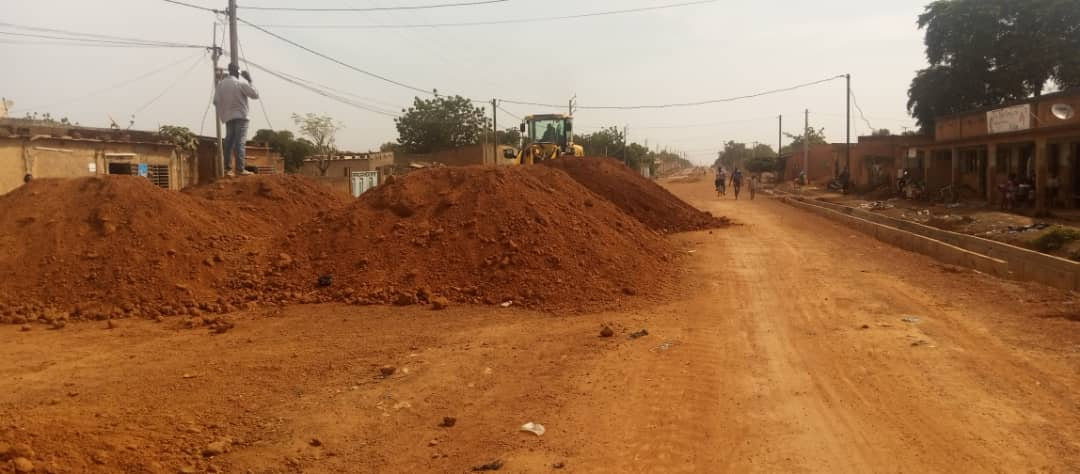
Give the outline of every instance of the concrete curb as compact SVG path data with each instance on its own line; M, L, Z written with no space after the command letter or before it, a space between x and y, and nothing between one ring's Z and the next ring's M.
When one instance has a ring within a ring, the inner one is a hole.
M944 230L851 207L789 195L778 195L781 202L835 220L886 243L911 251L923 254L945 263L961 266L999 277L1022 281L1031 281L1070 291L1080 290L1080 263L991 240Z

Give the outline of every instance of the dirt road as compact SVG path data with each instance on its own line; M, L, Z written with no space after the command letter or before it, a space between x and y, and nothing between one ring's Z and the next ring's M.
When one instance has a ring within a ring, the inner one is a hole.
M446 311L330 305L258 310L233 316L236 327L222 334L184 328L182 320L126 321L114 330L97 323L73 324L59 331L0 329L0 443L29 445L36 469L48 472L464 472L498 459L507 472L584 472L1074 472L1080 463L1080 307L1074 295L944 267L922 256L900 251L830 222L769 200L717 202L703 182L669 186L688 201L741 223L728 229L672 236L689 254L684 287L659 307L643 298L637 310L585 315L547 315L509 308L455 306ZM542 438L517 429L530 420L547 426ZM596 336L605 323L617 330L614 338ZM645 328L650 335L630 340L626 334ZM395 374L382 378L379 367L394 366ZM439 426L445 416L457 418L453 427Z

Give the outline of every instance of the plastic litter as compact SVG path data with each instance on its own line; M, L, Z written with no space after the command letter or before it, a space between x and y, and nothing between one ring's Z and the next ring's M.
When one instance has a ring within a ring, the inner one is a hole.
M901 319L904 322L912 324L917 324L921 322L921 318L913 316L909 316Z
M628 335L628 338L633 339L635 339L646 336L650 333L645 329L640 330L640 331L632 333Z
M542 436L546 431L545 427L538 423L533 422L529 422L521 426L520 431L524 431L533 433L538 436Z
M666 351L670 349L676 345L676 343L672 341L666 341L658 346L649 351L654 352L660 351L661 352Z
M511 301L507 301L499 305L503 308L507 308L513 305L513 302Z

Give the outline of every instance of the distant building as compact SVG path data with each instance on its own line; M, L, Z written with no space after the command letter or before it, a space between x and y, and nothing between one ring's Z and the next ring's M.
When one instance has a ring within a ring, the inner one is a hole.
M6 193L22 185L26 175L36 178L70 178L114 174L145 176L161 188L177 190L198 182L198 171L195 161L183 154L179 154L169 140L154 132L83 127L36 120L14 119L0 119L0 194Z
M1022 181L1034 184L1036 191L1036 207L1041 209L1046 207L1046 184L1051 176L1057 176L1060 186L1058 201L1067 207L1080 207L1080 164L1076 160L1080 153L1080 88L988 108L937 118L933 141L909 148L904 165L925 181L928 192L935 193L947 185L968 187L992 202L1001 198L998 186L1013 173Z

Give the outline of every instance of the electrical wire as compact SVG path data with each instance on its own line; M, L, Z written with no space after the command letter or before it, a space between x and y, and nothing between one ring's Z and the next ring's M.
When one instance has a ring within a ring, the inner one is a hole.
M174 4L191 8L210 12L217 13L223 13L223 11L218 10L211 8L192 4L176 0L162 0L168 3Z
M398 115L363 104L358 103L349 99L321 89L296 78L291 77L284 73L280 73L255 63L247 61L247 64L259 70L284 81L302 88L321 96L363 110L377 114L397 118Z
M75 47L106 48L159 48L161 46L132 44L108 44L86 43L75 42L53 41L32 41L14 40L0 39L0 43L4 44L34 46L52 46Z
M792 91L828 82L846 77L844 74L792 86L739 96L691 102L650 105L614 106L593 106L579 105L577 109L588 110L626 110L659 109L689 107L732 102Z
M187 61L196 56L201 56L205 54L203 51L194 55L185 56L176 61L170 63L133 78L84 94L72 99L67 99L41 106L20 108L28 110L33 109L49 109L55 106L63 104L66 105L99 95L142 80L162 72Z
M213 104L216 93L216 84L213 84L210 90L209 99L205 110L200 123L200 135L203 135L206 125L206 120L209 112ZM217 120L217 116L215 116L215 120Z
M509 111L500 105L497 105L497 109L507 114L511 117L519 121L524 121L524 118L513 113Z
M434 92L409 85L357 67L307 47L266 29L242 19L238 18L239 21L283 42L284 42L339 65L376 79L414 91L434 96Z
M691 102L650 105L589 106L585 105L577 105L578 110L627 110L660 109L690 107L738 101L802 89L846 77L846 75L838 75L832 77L772 90L745 95L732 97ZM430 91L395 80L357 67L303 45L246 20L238 18L239 21L281 41L339 65L363 74L391 84L417 92L429 95L435 95L435 91ZM501 100L506 103L519 105L562 109L564 105L549 104L505 99ZM469 99L476 103L487 103L487 101L475 99Z
M876 130L867 119L858 103L857 99L855 95L854 90L849 88L850 93L853 105L858 112L863 122L865 123L872 133Z
M396 110L401 110L403 107L386 103L381 103L384 105L376 105L366 102L373 102L371 98L357 95L347 91L343 91L314 81L279 71L273 70L246 60L248 65L281 78L304 84L310 87L330 94L335 100L342 99L346 101L348 105L361 106L366 110L396 117L397 115ZM393 107L394 111L387 108L387 107ZM349 100L347 97L353 97Z
M264 25L268 27L281 28L310 29L377 29L410 28L457 27L531 23L554 21L635 13L717 3L723 0L699 0L694 1L648 7L614 10L572 15L521 19L511 19L450 23L377 25L334 25L286 24Z
M72 40L92 38L94 39L115 40L123 42L131 42L157 44L177 46L194 47L206 47L199 45L168 41L152 40L91 33L86 33L60 29L40 27L16 24L4 22L0 22L0 27L4 27L12 29L32 31L65 35L79 37L77 38L61 38L67 40Z
M176 77L176 80L168 86L163 91L135 110L131 116L135 116L150 106L174 88L188 75L206 59L205 53L197 59L189 68Z
M188 44L168 43L138 40L114 40L82 38L26 33L0 32L0 35L8 36L32 38L68 41L109 45L172 48L190 48L205 49L207 46L200 45Z
M264 99L260 98L258 102L263 115L269 129L273 130L274 128L266 110L265 103ZM238 45L241 58L244 63L248 65L248 63L242 42L238 41Z
M384 11L407 10L418 10L442 8L484 5L487 4L504 3L510 0L482 0L478 1L427 5L407 6L381 7L349 8L322 8L300 7L267 7L251 6L241 7L245 10L269 11L310 12L365 12Z

